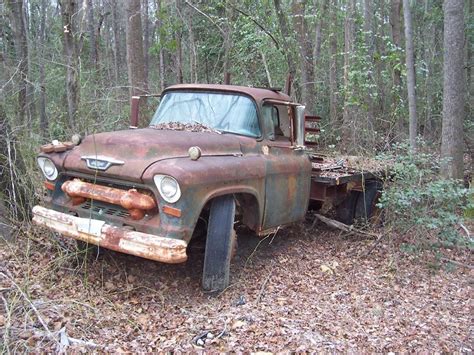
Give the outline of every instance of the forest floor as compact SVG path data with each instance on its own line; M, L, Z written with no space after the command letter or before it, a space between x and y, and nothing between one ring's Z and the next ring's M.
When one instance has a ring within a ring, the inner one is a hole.
M205 294L200 287L203 253L203 244L192 245L188 262L180 265L167 265L109 251L96 259L92 258L85 264L80 264L73 244L62 238L51 238L51 234L33 229L18 234L16 244L0 242L0 352L81 350L102 352L175 350L187 352L196 350L269 352L314 350L387 352L392 351L473 352L472 315L470 308L470 295L473 270L459 265L469 263L469 252L449 251L447 257L461 264L438 262L432 253L407 254L400 251L400 245L388 238L367 256L373 241L331 230L319 224L315 226L301 224L280 231L259 243L259 239L246 235L239 236L239 250L232 264L231 286L219 295Z

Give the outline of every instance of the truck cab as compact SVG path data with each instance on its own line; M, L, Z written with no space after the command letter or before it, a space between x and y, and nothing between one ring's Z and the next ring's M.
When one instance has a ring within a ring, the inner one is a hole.
M204 217L207 221L207 236L202 285L205 290L214 291L224 289L229 283L229 266L235 239L234 224L236 217L258 235L263 235L280 226L301 220L305 216L310 198L312 164L305 148L304 107L292 101L289 96L277 90L227 85L208 85L185 84L168 87L161 95L161 101L147 127L93 134L74 142L55 142L41 147L38 162L45 179L46 195L43 206L34 206L33 213L35 223L72 238L102 247L166 263L179 263L187 261L187 248L199 219ZM132 106L136 123L138 113Z

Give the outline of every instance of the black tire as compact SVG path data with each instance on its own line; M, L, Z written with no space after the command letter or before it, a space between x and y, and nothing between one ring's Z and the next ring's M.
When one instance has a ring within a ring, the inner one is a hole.
M382 188L382 183L379 181L368 181L365 186L365 191L359 193L355 209L354 219L363 223L368 223L371 219L371 217L376 217L378 209L376 205L380 196Z
M359 191L351 191L348 195L336 208L336 220L337 220L345 224L349 225L353 224L355 213L356 205L359 198Z
M223 291L229 284L230 264L235 236L233 228L235 213L235 202L232 195L228 195L215 198L212 202L210 212L207 235L205 253L202 282L202 286L205 291Z

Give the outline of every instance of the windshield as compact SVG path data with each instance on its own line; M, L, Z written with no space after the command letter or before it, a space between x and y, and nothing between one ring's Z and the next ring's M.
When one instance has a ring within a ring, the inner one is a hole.
M208 128L223 132L229 132L253 137L257 137L261 136L257 115L256 107L254 103L250 98L240 95L203 92L169 92L163 97L157 110L154 115L150 125L153 126L158 126L169 123L195 124L202 125Z

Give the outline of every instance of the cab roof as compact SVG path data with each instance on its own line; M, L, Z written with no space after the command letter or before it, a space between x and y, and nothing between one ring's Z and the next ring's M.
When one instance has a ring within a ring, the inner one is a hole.
M251 97L258 103L264 100L270 99L285 102L292 102L292 99L287 95L279 91L270 89L231 85L209 84L178 84L166 88L163 93L171 91L187 90L192 91L217 91L241 94L247 95Z

